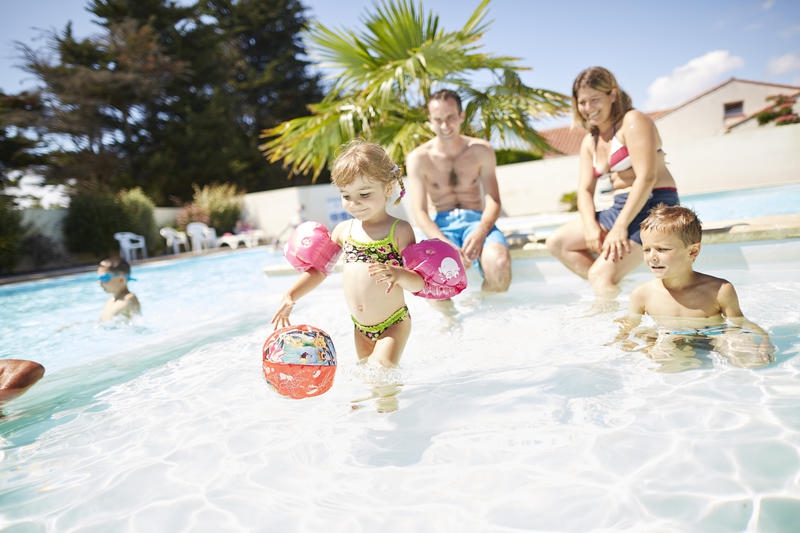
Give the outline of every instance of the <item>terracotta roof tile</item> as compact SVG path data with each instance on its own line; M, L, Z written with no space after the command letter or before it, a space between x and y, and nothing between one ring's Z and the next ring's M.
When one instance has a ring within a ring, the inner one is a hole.
M554 152L548 152L544 154L543 158L556 157L563 155L573 155L579 153L580 145L583 138L588 132L584 129L580 127L565 126L541 131L539 132L545 139L549 145L557 150Z

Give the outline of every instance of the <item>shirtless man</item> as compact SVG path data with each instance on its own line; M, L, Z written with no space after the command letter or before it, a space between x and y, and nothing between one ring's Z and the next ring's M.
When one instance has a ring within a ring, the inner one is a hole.
M432 95L428 103L429 120L436 136L408 154L406 163L413 219L428 239L438 238L459 249L466 268L476 260L484 278L483 290L489 292L503 292L508 290L511 279L511 261L507 243L501 231L494 226L502 210L496 176L496 160L494 151L487 141L463 135L459 132L465 117L459 95L451 90L440 90ZM436 216L432 220L429 213L429 203L435 208Z

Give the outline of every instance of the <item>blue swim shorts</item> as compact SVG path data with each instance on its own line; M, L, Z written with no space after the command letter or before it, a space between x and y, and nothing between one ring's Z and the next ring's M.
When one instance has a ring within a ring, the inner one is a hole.
M680 205L678 194L675 188L659 188L653 190L642 210L637 215L628 227L628 237L641 245L640 228L640 224L647 216L650 210L660 204L671 206ZM608 209L596 213L596 219L605 229L610 230L620 213L628 198L628 193L623 193L614 196L614 204Z
M454 210L440 212L436 214L434 221L448 239L458 246L462 247L466 238L476 230L480 223L482 213L476 210L460 209L452 209ZM501 243L504 247L509 247L503 233L494 225L491 230L487 235L484 241L484 245L488 243L495 242ZM474 264L479 267L477 259Z

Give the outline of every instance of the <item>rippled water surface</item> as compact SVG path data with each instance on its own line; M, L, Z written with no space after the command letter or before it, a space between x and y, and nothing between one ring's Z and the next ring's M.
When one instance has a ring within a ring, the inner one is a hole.
M407 296L413 319L413 334L389 386L355 363L351 324L341 293L341 274L335 274L297 305L293 318L325 329L336 342L339 364L333 389L317 397L293 401L277 395L262 379L260 352L276 302L295 276L266 276L261 269L283 259L263 248L134 266L133 288L142 302L144 318L134 325L101 326L96 322L105 299L92 273L0 287L0 356L39 359L48 369L44 380L6 407L0 430L0 530L16 532L319 532L393 532L664 531L668 532L793 531L800 513L800 305L800 247L797 241L704 246L697 268L729 279L737 288L745 314L769 331L778 349L777 360L766 368L750 370L733 367L712 353L701 355L699 369L666 373L640 352L625 352L612 344L620 311L589 316L588 285L548 259L515 260L512 290L502 295L481 296L474 271L467 292L455 298L457 317L450 321L425 301ZM625 282L620 301L651 274L640 268Z

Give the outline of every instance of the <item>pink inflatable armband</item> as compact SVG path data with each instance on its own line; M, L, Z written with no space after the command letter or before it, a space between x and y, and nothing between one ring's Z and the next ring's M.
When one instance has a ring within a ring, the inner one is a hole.
M303 272L313 268L327 275L333 270L341 251L341 247L331 239L327 228L322 224L311 221L300 223L294 230L284 248L284 255L288 262L297 270Z
M405 267L420 274L425 282L424 289L413 294L426 298L438 300L451 298L464 290L467 285L467 277L458 251L448 244L438 239L431 239L410 245L403 250L402 255Z

